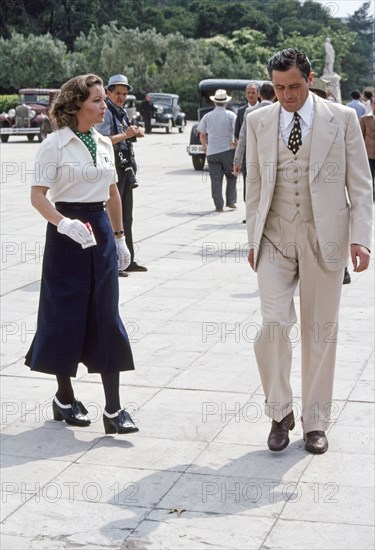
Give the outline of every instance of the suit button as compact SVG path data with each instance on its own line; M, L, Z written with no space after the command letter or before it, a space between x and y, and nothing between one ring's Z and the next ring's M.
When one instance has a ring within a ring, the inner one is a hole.
M298 196L299 194L299 192L295 192L295 196Z
M297 202L296 207L300 207L300 204L298 203Z

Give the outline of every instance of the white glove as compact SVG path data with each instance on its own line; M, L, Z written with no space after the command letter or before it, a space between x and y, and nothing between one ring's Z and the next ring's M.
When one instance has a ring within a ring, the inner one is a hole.
M119 271L123 271L124 270L130 265L131 261L131 255L129 250L126 245L125 237L123 236L119 238L115 238L116 247L118 258L118 267Z
M76 242L80 244L84 244L88 241L92 239L90 232L84 223L79 220L75 219L73 220L69 218L63 218L59 223L57 227L57 231L62 234L66 235Z

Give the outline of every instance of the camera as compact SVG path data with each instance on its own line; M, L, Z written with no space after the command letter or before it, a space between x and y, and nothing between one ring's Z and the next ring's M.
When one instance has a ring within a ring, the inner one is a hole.
M124 157L123 153L119 150L118 155L120 162L121 168L123 168L125 172L127 182L129 183L131 188L133 189L138 187L138 183L136 177L136 175L131 162L127 157Z

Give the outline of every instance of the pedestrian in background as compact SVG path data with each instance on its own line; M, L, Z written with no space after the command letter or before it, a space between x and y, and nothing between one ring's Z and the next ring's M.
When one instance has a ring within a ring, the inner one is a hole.
M372 97L372 112L361 117L360 120L360 124L366 148L370 169L372 177L373 191L373 199L375 202L375 97Z
M241 127L238 141L236 147L234 159L234 164L233 173L237 176L246 163L246 124L244 123ZM245 111L244 121L246 121L247 116L252 112L260 108L266 107L270 105L274 102L275 96L273 85L269 82L264 82L259 90L259 97L260 101L253 107ZM246 167L245 169L244 177L246 180ZM244 193L244 199L246 199L246 193Z
M230 101L232 96L228 96L226 90L220 89L215 91L215 95L209 97L215 106L214 110L206 114L199 123L197 129L200 133L200 140L207 158L211 182L211 190L214 203L217 212L222 212L224 204L222 189L224 174L227 182L226 189L226 206L232 209L236 209L236 202L237 198L236 185L237 179L232 172L233 168L234 150L234 134L236 115L225 108Z
M366 110L366 114L372 114L372 103L373 95L372 91L369 90L365 90L363 93L363 103L365 107Z
M134 370L132 354L127 334L119 314L118 266L123 270L130 262L130 254L125 243L121 211L121 202L116 183L117 178L112 145L109 139L102 136L94 129L94 125L103 121L106 107L102 80L97 75L85 74L74 78L63 84L50 113L59 129L44 140L37 153L31 191L31 203L48 222L43 262L37 330L25 360L31 370L56 375L58 387L52 403L54 419L78 426L88 426L90 422L87 409L74 395L71 378L76 376L79 363L83 363L90 373L100 373L106 400L103 418L106 433L124 433L138 431L129 414L120 406L119 383L119 371Z
M356 111L358 119L365 114L366 114L366 108L362 102L361 99L361 95L359 91L355 90L351 92L352 101L348 102L346 106L352 108Z
M103 123L97 125L97 129L103 136L108 136L114 146L115 156L115 162L118 178L117 184L120 194L122 206L122 218L125 234L126 243L131 255L130 265L124 270L119 270L119 276L124 277L128 276L129 271L146 272L147 268L137 263L135 257L132 228L133 224L133 191L138 185L136 178L137 167L133 148L133 144L136 139L144 136L143 130L131 124L124 106L128 94L132 89L126 76L121 74L111 76L106 87L107 95L106 103L107 107Z
M154 114L154 106L152 102L151 97L149 94L147 94L141 104L140 109L140 113L144 122L145 128L145 132L146 134L150 134L152 129L151 124L151 119L153 118Z
M243 122L247 114L257 107L258 103L259 89L259 85L251 82L246 86L246 97L248 102L243 106L238 109L235 127L235 133L236 151L237 153L238 142L240 135L241 128L243 127ZM244 152L242 156L243 159L242 164L238 170L233 171L234 175L238 176L241 170L242 170L244 186L243 184L243 200L246 201L246 187L245 183L246 179L246 157ZM243 223L246 223L246 220L243 220ZM245 147L246 145L246 139L245 141Z

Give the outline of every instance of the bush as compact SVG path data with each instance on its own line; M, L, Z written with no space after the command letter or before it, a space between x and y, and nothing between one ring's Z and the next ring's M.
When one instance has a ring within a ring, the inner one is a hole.
M197 120L198 116L197 112L198 110L198 101L190 102L192 101L181 101L181 104L183 112L185 112L187 121L188 120Z
M4 112L8 113L9 109L14 108L17 106L18 102L18 95L0 95L0 112Z

